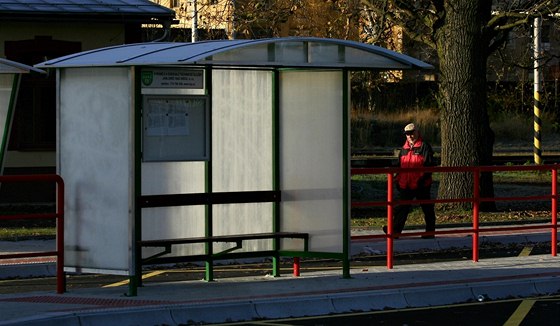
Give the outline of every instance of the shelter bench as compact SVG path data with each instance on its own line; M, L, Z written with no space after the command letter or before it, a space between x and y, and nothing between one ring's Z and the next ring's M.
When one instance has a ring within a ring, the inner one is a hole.
M141 240L136 243L141 247L164 248L161 252L141 259L141 264L175 263L193 261L208 261L216 259L229 259L272 256L278 256L278 250L265 250L250 252L242 252L234 253L233 251L243 248L243 241L269 239L277 241L283 239L303 239L303 251L308 252L309 233L296 232L265 232L261 233L235 234L229 235L215 235L199 237L175 238L171 239ZM281 202L281 191L244 191L242 192L227 192L157 195L148 195L140 196L138 202L140 208L197 205L227 204L269 202ZM202 243L210 245L214 243L231 243L236 245L232 247L216 253L211 252L206 254L163 257L171 253L173 245L191 244Z

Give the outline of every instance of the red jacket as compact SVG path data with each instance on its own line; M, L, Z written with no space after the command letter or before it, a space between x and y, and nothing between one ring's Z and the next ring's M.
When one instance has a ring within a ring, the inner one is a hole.
M433 151L430 145L424 142L420 136L414 144L412 148L407 140L399 153L399 166L403 168L414 168L426 166L433 166L434 164ZM396 175L397 184L400 189L409 189L413 190L418 188L419 186L426 187L432 185L432 180L431 173L414 172L412 173L400 173Z

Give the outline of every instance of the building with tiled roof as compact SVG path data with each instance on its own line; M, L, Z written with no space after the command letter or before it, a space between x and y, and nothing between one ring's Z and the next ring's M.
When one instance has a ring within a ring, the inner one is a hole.
M81 51L116 45L163 39L168 35L165 30L175 22L175 11L147 0L0 0L0 57L32 66L46 60ZM4 164L4 174L39 173L54 173L56 164L55 145L56 134L55 103L55 74L40 75L31 73L22 77L11 133L3 136L10 138ZM2 195L2 202L11 198Z

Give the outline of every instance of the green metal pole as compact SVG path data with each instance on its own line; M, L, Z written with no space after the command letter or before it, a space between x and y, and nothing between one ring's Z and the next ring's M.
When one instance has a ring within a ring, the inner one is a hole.
M280 132L279 91L280 84L278 71L274 70L272 73L272 120L272 141L273 183L273 189L277 191L280 190L280 172L279 168L280 164L280 155L279 150ZM273 277L279 277L281 273L280 270L280 258L278 253L280 246L280 239L274 239L274 250L276 254L273 258ZM277 202L273 202L273 232L277 232L280 231L280 204Z
M212 69L208 66L205 70L206 86L207 91L206 94L208 98L208 104L207 108L209 111L208 116L210 120L208 124L209 128L209 155L209 159L205 165L205 192L209 193L213 192L212 181L212 141L212 121L213 117L212 110ZM205 261L205 280L208 282L214 281L214 262L212 258L213 252L213 245L210 241L205 244L205 251L209 258ZM205 236L210 238L213 234L213 208L211 204L205 206Z
M343 77L343 104L342 116L343 126L343 151L342 155L343 161L343 213L343 278L350 278L350 262L349 258L350 254L350 214L349 191L351 179L350 180L349 135L350 131L349 122L349 116L350 86L349 73L346 69L342 71Z
M213 254L213 243L207 242L205 245L205 250L208 257L205 263L205 280L208 282L214 281L214 274L212 254ZM212 204L205 205L205 237L211 237L213 233L213 213ZM208 161L205 165L206 175L206 183L205 190L208 194L212 192L212 162Z
M133 75L134 85L134 95L135 97L133 129L134 128L133 136L134 152L133 162L134 160L134 178L133 191L134 223L132 227L132 237L133 241L132 248L133 274L129 279L129 296L137 296L137 288L142 285L142 248L137 244L141 241L142 227L142 213L141 209L137 204L137 198L142 195L141 186L141 150L142 128L142 114L141 77L141 72L139 67L134 67L130 69Z

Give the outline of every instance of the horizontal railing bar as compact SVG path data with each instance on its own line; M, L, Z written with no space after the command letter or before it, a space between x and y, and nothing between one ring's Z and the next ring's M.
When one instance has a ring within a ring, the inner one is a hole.
M0 175L0 183L11 183L30 182L34 183L41 182L56 182L56 213L50 213L14 214L4 215L0 215L0 220L38 219L56 219L56 251L19 253L0 255L0 259L25 258L37 257L56 256L56 291L60 294L66 292L66 281L64 271L64 204L65 186L62 177L56 174L35 174L31 175Z
M408 237L422 235L455 234L467 233L472 234L473 246L473 261L478 261L479 237L480 233L495 232L505 232L540 229L550 229L551 235L551 252L552 256L557 256L557 234L558 230L557 219L558 203L557 181L558 165L547 165L513 166L491 166L447 167L438 166L434 167L403 168L399 167L381 168L351 168L351 175L382 174L387 174L387 200L366 201L351 201L351 207L387 206L387 224L388 234L384 235L364 236L351 238L356 240L370 238L386 238L387 244L387 266L390 270L393 266L393 240L397 237ZM458 203L463 202L472 203L472 229L450 230L441 230L429 232L410 232L397 234L392 232L393 207L400 205L446 203ZM393 199L394 177L399 173L435 173L433 172L456 173L465 173L472 174L473 180L473 196L468 198L405 200ZM516 201L544 201L551 200L551 223L542 225L528 225L509 227L479 227L480 207L481 202ZM515 172L524 171L551 171L551 193L546 195L520 196L494 197L481 197L480 192L480 178L483 173L509 171Z
M42 257L51 256L57 256L57 251L49 251L47 252L34 252L20 253L6 254L2 254L0 255L0 259L4 259L23 258Z
M35 213L33 214L20 214L4 215L0 215L0 220L9 220L28 219L51 219L59 217L59 214L55 213Z
M279 202L281 199L280 191L242 191L240 192L224 192L202 193L175 194L165 195L143 195L138 198L138 203L141 208L178 206L199 205L224 204L247 203L272 202Z

